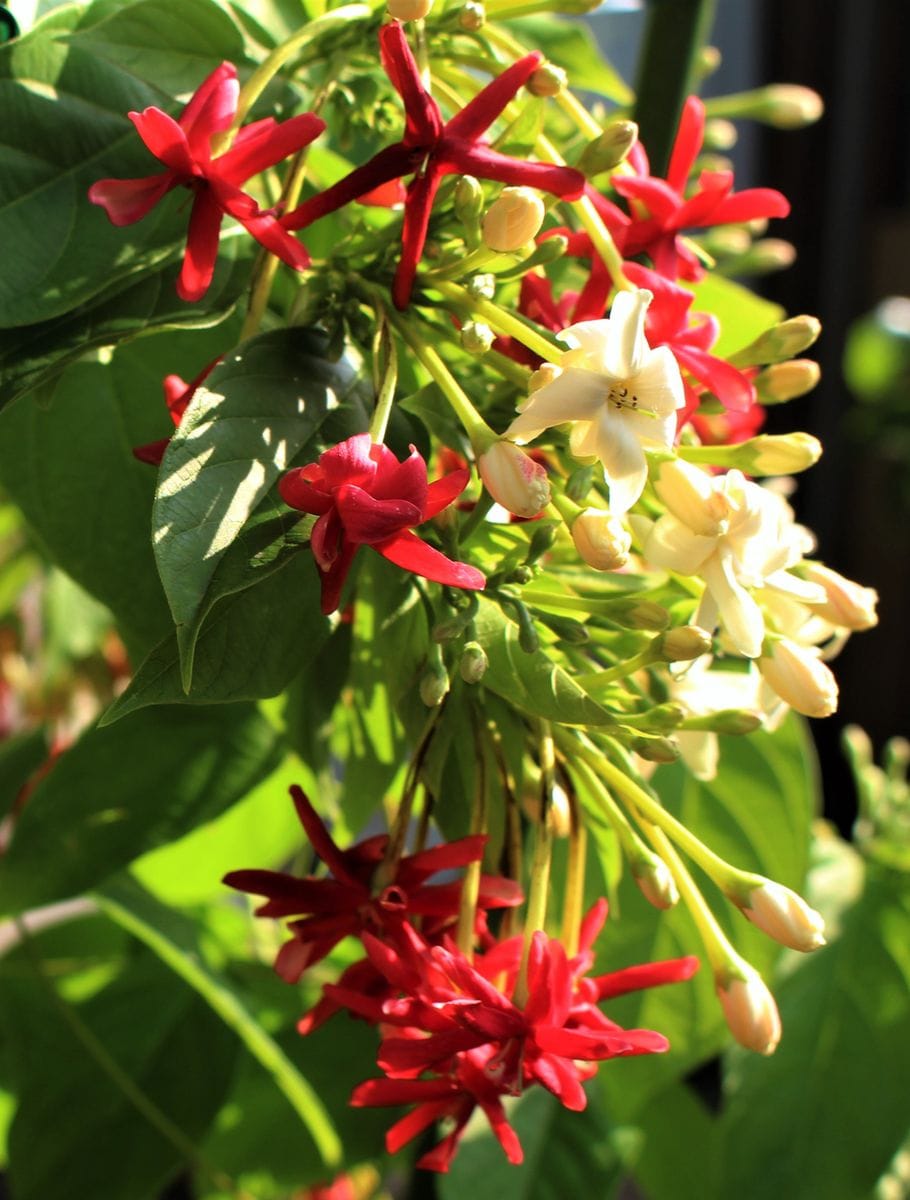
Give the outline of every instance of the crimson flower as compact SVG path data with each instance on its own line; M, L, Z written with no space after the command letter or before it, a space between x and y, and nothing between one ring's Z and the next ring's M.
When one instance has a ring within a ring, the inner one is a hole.
M167 375L162 383L165 402L175 427L178 426L195 392L220 360L220 356L211 362L189 383L176 374ZM133 448L132 454L140 461L156 466L160 465L170 440L171 436Z
M447 922L457 919L461 895L461 881L433 884L426 881L437 872L463 867L482 858L486 835L474 835L400 858L391 877L378 884L375 877L388 845L388 834L373 836L342 852L302 790L296 784L289 789L299 818L315 853L330 870L330 878L298 877L286 873L260 869L238 870L223 877L226 885L267 898L256 911L256 916L273 917L297 916L288 926L293 938L281 948L274 967L287 982L296 982L305 970L326 956L342 938L367 932L381 933L400 927L409 916ZM521 903L520 887L510 881L482 876L478 903L483 907L508 907ZM369 983L369 973L361 973L356 977L359 988Z
M234 217L260 243L293 268L302 269L310 263L305 248L282 227L273 211L261 210L255 199L240 189L242 183L304 147L323 131L326 124L313 113L304 113L279 124L271 117L251 123L238 132L229 150L212 158L212 139L230 128L236 112L240 89L235 66L225 61L205 79L176 120L155 106L129 115L147 148L168 168L163 172L136 179L103 179L90 186L89 201L103 207L112 223L122 227L142 219L173 187L186 186L194 193L184 259L176 288L182 300L199 301L210 285L214 270L223 215Z
M734 193L732 171L702 171L691 195L685 195L690 173L703 144L705 117L704 105L698 97L690 96L685 103L666 179L652 178L646 152L639 142L633 148L628 158L636 173L628 174L614 173L611 186L629 202L630 216L605 199L598 205L624 257L629 258L645 252L650 258L655 270L670 279L698 279L704 274L698 259L680 235L686 230L772 217L786 217L791 209L781 192L767 188L754 188Z
M306 200L300 207L280 220L287 229L297 230L403 176L414 175L406 190L401 256L392 286L393 301L400 310L407 306L426 238L433 201L443 177L449 173L468 174L509 184L536 187L566 199L575 199L584 191L584 176L572 168L518 160L495 152L481 137L544 59L538 51L527 55L494 79L449 121L444 123L438 104L423 86L418 68L399 21L394 21L379 29L380 49L384 69L404 102L406 122L402 140L386 148L326 190Z
M401 463L386 446L373 443L368 433L353 436L322 454L317 462L290 471L280 480L279 491L287 505L318 517L311 534L311 547L322 576L322 611L327 614L337 610L343 585L358 547L368 545L394 564L436 582L474 590L484 588L486 578L477 568L451 560L410 531L443 510L465 489L469 479L468 469L458 470L428 484L426 462L412 444L408 458Z

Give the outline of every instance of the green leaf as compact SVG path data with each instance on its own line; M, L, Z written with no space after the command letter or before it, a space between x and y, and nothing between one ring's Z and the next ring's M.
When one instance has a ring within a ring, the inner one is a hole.
M744 1200L766 1200L789 1195L824 1196L826 1200L853 1200L872 1196L877 1181L906 1137L909 1113L906 1082L910 1071L910 903L905 874L869 872L863 897L847 914L841 938L805 959L775 990L785 1033L773 1058L742 1057L735 1065L723 1127L725 1151L718 1196L735 1196Z
M581 23L558 19L549 14L542 16L529 16L507 22L526 45L539 48L550 59L568 72L571 87L594 92L624 106L630 105L634 97L631 90L618 73L603 57L594 38L588 28Z
M250 340L214 369L203 388L198 389L162 462L153 514L154 543L158 567L174 620L181 656L184 687L188 688L192 680L194 648L203 617L212 603L210 586L219 563L276 480L334 411L352 426L343 437L365 427L367 417L359 402L358 375L350 360L327 361L325 335L295 328L266 333Z
M48 756L47 736L44 729L38 729L7 738L0 743L0 818L6 816L12 808L20 790L30 777L46 760Z
M519 645L517 626L503 616L499 608L490 602L481 599L476 623L476 638L488 655L489 665L483 681L484 685L529 715L566 724L602 726L612 723L611 715L592 699L542 649L528 654Z
M90 729L56 763L53 770L37 785L20 817L5 856L0 881L0 909L10 913L71 896L99 883L138 855L179 836L231 806L276 765L277 737L271 726L249 705L237 705L226 708L155 708L138 713L108 729Z
M175 288L177 265L135 280L118 280L112 288L61 317L0 334L0 367L4 375L0 389L0 408L59 373L67 364L100 347L114 346L133 337L178 328L205 328L218 324L229 315L249 278L250 246L245 239L225 239L212 285L206 295L204 305L189 306L178 298Z
M326 1166L333 1167L341 1161L342 1147L329 1115L316 1092L258 1020L252 1016L244 1002L228 981L206 963L193 923L161 905L131 880L127 879L111 885L96 897L104 911L146 945L199 994L234 1032L249 1051L268 1072L295 1110L312 1138Z
M0 48L0 106L4 119L4 137L0 152L0 243L4 248L4 267L0 280L0 328L35 324L62 315L142 265L147 268L172 252L186 227L186 216L177 212L184 198L169 196L148 217L126 230L112 226L101 209L87 201L89 185L103 177L139 177L149 174L153 161L125 113L164 102L162 90L140 82L67 40L80 24L84 10L74 4L52 12L29 33ZM170 25L171 45L180 49L180 25Z
M741 285L710 272L702 281L692 287L695 298L693 305L694 311L708 311L719 319L721 331L717 342L712 348L713 354L723 357L749 344L762 333L782 320L786 314L782 307L763 298Z
M107 1200L134 1200L155 1195L187 1162L224 1099L230 1081L236 1047L226 1030L191 991L182 985L149 954L131 958L128 971L87 1002L70 1005L54 996L50 984L13 976L2 987L3 1024L7 1036L20 1047L19 1106L9 1132L9 1179L17 1200L72 1200L102 1196Z
M146 706L174 703L209 704L270 697L279 694L328 637L331 625L320 609L320 583L317 567L307 552L277 574L266 571L262 586L231 594L217 604L205 620L196 644L193 679L189 693L183 690L176 633L169 634L144 660L127 688L105 713L100 724L105 727Z
M134 78L173 95L194 91L208 74L226 59L237 64L244 56L243 37L228 14L212 0L96 0L88 8L71 38L73 44L111 62Z
M673 1083L655 1096L639 1113L636 1120L643 1136L640 1152L636 1158L633 1172L636 1181L650 1200L703 1200L714 1195L720 1164L720 1143L718 1123L692 1088L682 1083Z

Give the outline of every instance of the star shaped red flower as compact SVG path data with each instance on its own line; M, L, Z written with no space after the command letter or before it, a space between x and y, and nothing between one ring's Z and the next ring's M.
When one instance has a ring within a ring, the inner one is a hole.
M395 564L418 575L451 586L475 590L484 588L486 578L477 568L451 560L410 531L443 510L465 489L469 479L468 469L458 470L428 484L426 462L412 445L410 456L401 463L386 446L373 443L368 433L355 435L322 454L317 463L290 470L280 481L279 491L287 505L318 517L311 534L311 547L322 576L322 611L328 615L338 607L341 591L355 554L361 545L367 545Z
M638 142L628 156L635 173L614 172L611 180L614 190L629 202L630 216L602 197L597 206L624 257L631 258L642 253L648 254L656 271L668 278L698 279L705 273L697 258L681 235L687 230L764 218L788 216L790 204L780 192L769 188L754 188L734 193L732 171L702 171L692 192L686 194L689 177L704 140L705 108L700 98L691 95L685 103L666 179L652 177L645 149Z
M393 302L401 309L407 307L426 238L433 201L443 176L454 173L539 188L566 199L577 199L584 189L584 176L573 168L515 159L492 150L483 140L482 136L544 59L539 52L530 53L494 79L448 122L444 122L438 105L425 88L416 62L399 22L384 25L379 33L382 64L405 106L406 124L402 140L384 149L328 189L312 197L281 220L286 229L297 230L396 179L413 174L406 193L401 255L392 287Z
M303 113L280 124L270 117L241 128L227 151L212 158L212 139L230 128L236 113L239 91L236 67L225 61L205 79L176 120L155 106L128 114L148 149L168 168L161 173L134 179L103 179L90 186L89 201L103 207L112 223L121 227L142 219L173 187L186 186L194 193L184 258L176 289L183 300L197 301L205 294L213 277L223 216L234 217L259 242L293 268L302 269L310 263L305 248L282 227L273 211L261 210L255 199L240 189L242 183L306 146L325 129L325 122L313 113Z

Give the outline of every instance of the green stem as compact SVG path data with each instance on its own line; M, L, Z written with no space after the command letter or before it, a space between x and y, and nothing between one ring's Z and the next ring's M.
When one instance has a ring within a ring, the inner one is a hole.
M478 859L468 864L463 878L456 933L456 944L468 961L472 961L475 934L476 914L482 870L482 860ZM478 767L471 815L470 834L483 834L487 832L486 771L486 752L481 742L478 731L475 727L475 746Z
M379 321L373 348L374 372L378 363L384 359L384 367L376 389L377 397L369 431L372 441L377 444L384 442L398 380L397 352L394 339L391 335L387 315L384 306L377 313Z
M655 658L654 642L647 645L641 652L609 668L600 671L585 673L574 677L579 686L587 689L620 681L633 674L644 667L648 666L659 660Z
M571 826L569 841L567 873L564 897L562 942L568 956L572 957L578 953L580 929L584 904L584 890L587 844L587 831L576 796L570 790L569 795Z
M514 338L547 361L558 364L564 352L555 342L531 328L525 322L484 297L474 296L465 288L450 281L433 281L432 288L441 295L462 305L481 317L497 334Z
M639 125L641 142L647 147L652 174L665 179L685 99L697 84L699 55L712 26L716 0L650 0L643 52L640 57L633 118Z
M521 1008L526 1004L529 995L527 974L531 946L534 934L545 929L552 848L552 835L549 811L552 793L555 761L553 743L549 723L543 721L540 743L541 775L541 810L535 833L535 844L525 921L524 937L521 962L513 996L514 1003Z
M437 384L463 426L474 448L481 452L497 439L496 434L492 431L447 367L435 349L425 342L413 327L397 317L392 317L395 325L402 338L410 347Z

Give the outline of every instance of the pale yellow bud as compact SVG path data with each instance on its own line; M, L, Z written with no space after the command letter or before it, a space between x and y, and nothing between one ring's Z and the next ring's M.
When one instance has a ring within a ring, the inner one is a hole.
M774 364L767 367L756 376L754 381L759 401L765 405L783 403L806 394L818 384L821 372L819 366L815 361L806 359L796 359Z
M558 838L566 838L570 836L572 827L571 807L567 794L563 788L556 783L551 791L548 812L548 824L551 834ZM529 786L522 793L521 806L527 818L533 823L539 823L541 814L541 797L538 776L535 781L528 780Z
M824 104L820 95L812 89L801 85L785 84L772 84L762 89L764 100L760 108L755 114L756 118L776 128L789 130L802 128L817 121L824 113Z
M481 29L485 23L486 17L484 5L476 0L468 0L458 14L458 24L464 31L475 32Z
M540 97L551 97L557 95L564 90L567 84L567 75L563 69L550 63L545 63L533 72L526 85L527 89L534 95Z
M730 357L730 362L736 366L745 366L783 362L809 348L817 339L821 331L821 322L814 316L802 314L783 321L767 330L746 347Z
M823 604L812 605L813 611L833 624L854 631L869 629L878 624L876 608L878 600L877 591L848 579L821 563L806 562L802 565L801 574L809 581L819 585L825 590L826 600Z
M431 10L433 0L387 0L387 11L392 18L402 21L420 20L426 17Z
M764 1055L771 1055L778 1045L782 1031L779 1014L774 998L758 973L744 962L738 969L741 974L722 978L715 976L717 993L728 1027L735 1040L744 1047Z
M495 336L491 328L484 323L469 321L462 326L461 333L461 343L464 349L472 354L484 354L492 348Z
M712 639L709 633L697 626L689 625L673 628L659 638L658 650L660 655L667 662L690 661L710 651L712 647Z
M510 252L519 250L531 242L539 231L545 215L545 207L538 193L527 187L506 187L484 215L482 226L483 239L487 247L498 252Z
M665 862L656 856L632 865L633 876L638 887L648 902L657 909L666 910L675 906L679 899L679 893L672 875Z
M780 698L797 712L810 717L820 718L829 716L837 710L838 686L833 673L821 660L815 647L806 647L787 638L780 638L772 641L767 652L757 660L763 678Z
M807 469L816 463L821 456L823 448L819 440L808 433L796 432L786 435L760 435L750 441L751 463L743 469L754 475L773 475L794 474Z
M738 138L738 132L735 125L730 121L724 118L712 118L706 122L704 142L706 147L713 151L726 152L730 150L736 145Z
M793 244L783 239L775 238L764 238L754 243L749 252L736 266L738 274L762 274L787 268L793 264L796 258L796 249Z
M538 515L550 500L550 487L545 469L512 442L502 439L492 444L478 459L478 470L483 483L494 500L516 516L528 518Z
M808 952L825 945L824 921L820 914L809 906L797 893L773 881L767 880L751 890L745 903L740 904L741 911L754 924L770 937L781 944L797 951Z
M606 171L612 170L625 160L638 137L638 127L635 122L625 119L621 119L611 122L602 133L586 146L578 162L579 169L590 178Z
M602 571L616 570L626 564L631 546L631 535L620 519L603 510L591 507L585 509L573 522L570 530L576 548L580 556L589 566Z

